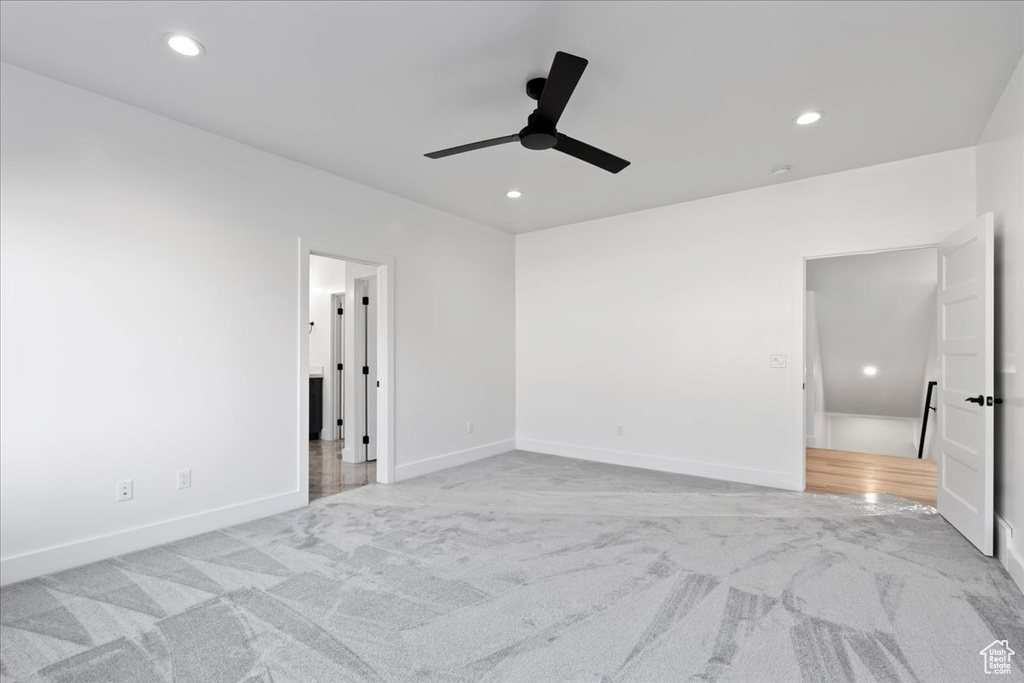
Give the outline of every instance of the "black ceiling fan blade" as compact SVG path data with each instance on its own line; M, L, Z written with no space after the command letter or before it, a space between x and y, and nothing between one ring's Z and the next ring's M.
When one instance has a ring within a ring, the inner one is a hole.
M553 125L557 123L563 112L588 63L586 59L559 51L555 55L553 62L538 102L537 113Z
M429 153L423 155L429 158L436 159L448 156L476 150L488 147L519 141L519 134L511 135L462 145Z
M630 162L604 151L560 133L557 134L558 140L554 149L601 168L614 174L619 172L631 164Z

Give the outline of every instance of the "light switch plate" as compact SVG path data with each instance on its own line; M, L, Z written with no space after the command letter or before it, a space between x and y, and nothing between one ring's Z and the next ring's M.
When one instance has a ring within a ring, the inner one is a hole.
M772 354L770 357L770 368L787 368L787 356L784 354Z

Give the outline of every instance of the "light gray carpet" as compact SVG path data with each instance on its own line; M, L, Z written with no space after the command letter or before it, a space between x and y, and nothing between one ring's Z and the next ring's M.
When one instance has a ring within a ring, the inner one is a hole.
M1006 639L1024 660L1024 599L997 563L980 555L933 510L896 497L815 496L514 452L390 487L370 486L319 500L307 508L0 589L0 680L72 683L268 681L306 683L314 681L667 681L987 681L979 651L995 639ZM1024 662L1014 662L1013 673L999 680L1024 680Z

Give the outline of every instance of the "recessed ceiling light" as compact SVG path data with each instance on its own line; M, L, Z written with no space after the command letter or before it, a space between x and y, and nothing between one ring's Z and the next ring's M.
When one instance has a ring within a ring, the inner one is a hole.
M172 33L164 35L164 40L171 49L182 55L192 57L199 56L205 52L204 46L193 38L181 34Z
M795 123L802 126L812 124L817 122L823 117L823 112L819 111L808 111L800 115L795 119Z
M771 171L772 176L783 176L791 171L791 167L787 165L781 165L774 167Z
M869 376L875 376L879 370L874 366L864 366L863 371L864 375Z
M506 192L506 197L514 199L522 197L522 192L518 190L513 189Z

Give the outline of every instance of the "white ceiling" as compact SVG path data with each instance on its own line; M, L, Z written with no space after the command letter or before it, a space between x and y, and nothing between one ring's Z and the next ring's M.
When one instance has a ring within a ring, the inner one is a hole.
M543 2L6 2L0 3L0 56L4 61L479 222L521 232L780 182L768 174L779 163L792 165L791 180L974 144L1021 53L1024 11L1022 2ZM562 131L634 162L615 176L556 152L532 152L513 144L440 160L424 159L424 152L519 131L534 104L522 91L527 78L545 74L556 49L584 56L591 62L559 125ZM169 30L190 33L206 44L207 55L192 61L170 52L159 38ZM791 118L810 107L828 111L815 127L798 130ZM508 188L520 188L525 195L514 203L503 195Z
M935 363L937 341L936 322L937 249L929 248L808 260L806 280L808 291L814 291L821 353L826 411L839 413L920 418L923 410L926 385L929 362ZM863 368L869 365L879 369L875 376L864 376Z

